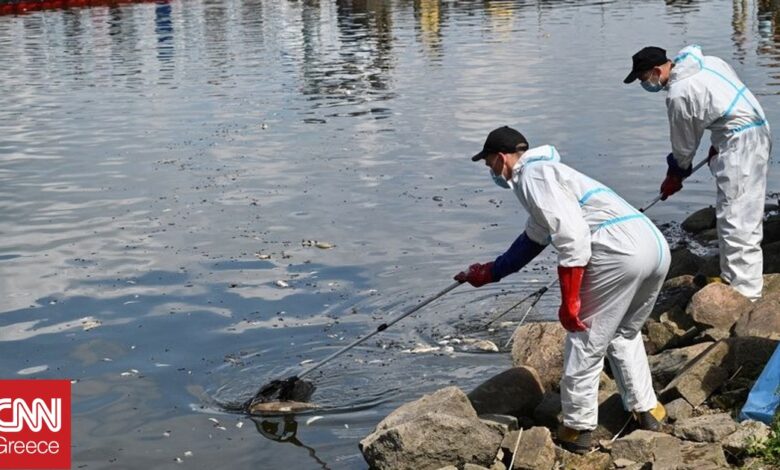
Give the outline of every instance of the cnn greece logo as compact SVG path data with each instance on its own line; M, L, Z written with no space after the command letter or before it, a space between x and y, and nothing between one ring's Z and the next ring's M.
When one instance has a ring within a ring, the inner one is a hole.
M40 469L44 468L63 469L70 468L70 447L71 443L70 416L70 380L0 380L0 469Z

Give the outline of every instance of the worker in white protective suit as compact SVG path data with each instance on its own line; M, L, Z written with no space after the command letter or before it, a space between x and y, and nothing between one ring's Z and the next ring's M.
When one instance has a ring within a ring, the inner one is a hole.
M699 46L687 46L672 60L667 59L665 50L657 47L646 47L633 56L633 68L624 81L629 84L638 78L644 90L655 92L667 89L667 104L672 152L667 157L668 173L661 187L662 200L682 189L682 180L690 174L692 161L705 130L711 130L711 145L709 153L709 165L717 185L716 213L720 258L721 279L752 300L760 299L763 282L763 257L761 247L768 161L772 146L770 128L763 110L755 97L740 80L729 65L717 57L703 55Z
M560 162L560 157L554 147L547 145L529 149L527 140L518 131L503 126L490 133L481 152L471 158L475 161L484 160L496 184L513 191L529 215L525 230L506 252L491 262L474 264L454 278L477 287L496 281L522 268L551 243L558 252L558 269L562 298L558 318L568 333L565 340L563 376L560 383L563 419L557 438L566 449L581 453L587 452L591 446L591 433L597 427L598 388L604 357L608 359L626 410L634 413L642 429L658 430L665 415L664 407L657 401L640 330L650 314L669 267L670 255L667 243L652 222L609 188Z

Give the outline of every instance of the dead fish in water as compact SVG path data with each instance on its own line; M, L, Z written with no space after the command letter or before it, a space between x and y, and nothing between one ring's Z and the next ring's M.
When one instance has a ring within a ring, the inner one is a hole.
M291 377L285 380L275 380L259 389L253 398L246 401L242 407L243 411L249 414L260 415L266 415L296 413L319 408L319 406L308 402L316 388L312 383L295 377Z
M312 403L293 401L280 401L276 402L262 402L250 404L246 412L253 415L268 415L291 414L312 410L320 408L320 406Z

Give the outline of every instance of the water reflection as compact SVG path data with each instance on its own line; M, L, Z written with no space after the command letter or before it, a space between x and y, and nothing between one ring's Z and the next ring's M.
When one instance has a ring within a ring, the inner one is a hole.
M330 470L328 464L318 457L315 449L302 443L297 437L298 427L298 423L293 416L282 416L284 417L266 418L251 418L255 425L258 432L264 437L275 442L288 443L305 449L310 457L323 469Z

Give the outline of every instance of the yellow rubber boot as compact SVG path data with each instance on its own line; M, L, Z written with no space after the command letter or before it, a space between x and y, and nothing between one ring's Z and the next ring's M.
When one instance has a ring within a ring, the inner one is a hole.
M588 430L575 430L562 425L559 425L557 435L560 446L567 451L579 454L586 454L591 450L592 432Z
M635 418L638 422L640 428L644 430L655 431L657 432L661 430L661 425L664 421L667 415L664 406L658 401L657 405L649 411L634 413Z

